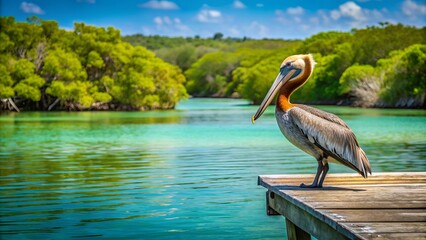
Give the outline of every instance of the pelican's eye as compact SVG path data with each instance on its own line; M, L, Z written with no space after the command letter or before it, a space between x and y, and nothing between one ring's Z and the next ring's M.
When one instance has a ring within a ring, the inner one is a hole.
M291 62L287 62L286 65L287 67L291 67L292 65L292 63Z

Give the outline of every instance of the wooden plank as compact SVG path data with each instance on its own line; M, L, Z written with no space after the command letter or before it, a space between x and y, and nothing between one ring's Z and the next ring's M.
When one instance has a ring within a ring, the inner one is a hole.
M426 222L358 222L354 223L350 222L341 224L351 229L353 232L361 234L371 234L376 233L374 234L395 233L420 233L425 232L426 228Z
M371 198L376 198L380 199L384 197L385 198L399 196L403 197L407 199L413 198L413 200L420 200L419 197L422 198L426 192L426 188L413 188L399 187L395 186L394 188L390 189L379 187L371 187L362 191L341 190L341 189L334 190L330 190L324 189L323 191L317 190L308 190L301 188L296 189L292 188L291 189L281 188L277 188L277 190L284 191L291 195L296 197L317 198L321 198L325 196L337 196L350 199L353 196L371 196Z
M400 179L404 178L411 179L426 179L426 172L374 172L374 174L367 177L366 180L379 179L396 179L394 178ZM315 175L313 174L272 174L270 175L260 175L260 177L265 177L279 179L286 179L309 178ZM364 179L363 177L356 173L334 173L327 175L327 179L349 179L353 178Z
M386 185L409 184L426 184L426 180L416 181L413 179L384 180L380 179L370 180L360 179L356 180L350 179L345 179L333 180L331 179L327 181L327 177L324 184L324 187L336 186L340 187L342 185L356 185L358 188L364 185L368 186L369 185ZM313 182L313 175L312 178L291 179L291 181L286 181L283 179L277 180L265 179L263 180L269 184L267 185L274 186L288 186L299 187L301 183L307 184ZM262 186L266 187L265 185Z
M340 198L342 202L347 202L352 201L358 203L362 203L362 201L368 201L372 203L373 204L380 204L380 202L383 202L390 201L391 198L398 199L398 201L406 201L408 205L409 200L410 201L414 201L425 202L426 200L426 199L424 199L423 195L417 195L417 194L414 196L418 196L418 200L412 200L415 198L401 197L397 196L399 195L376 196L362 195L354 196L353 195L351 199L341 196L343 197L339 198L339 196L325 196L323 199L306 196L294 197L295 200L302 201L307 204L313 203L321 201L322 202L328 202L332 203L335 202L339 202ZM425 208L425 206L420 204L419 203L420 207L418 208ZM327 207L329 207L333 208L333 204ZM416 208L414 207L405 207L408 208Z
M374 201L376 202L381 201L385 201L391 199L397 199L401 201L407 201L411 200L426 201L425 192L418 192L420 193L406 193L406 195L393 194L384 194L378 195L362 194L347 196L340 194L328 195L324 194L324 197L310 196L309 195L295 196L293 197L305 202L314 201L321 201L330 202L342 200L343 201ZM412 196L406 196L409 194Z
M379 191L386 192L397 193L405 191L410 191L417 190L414 192L421 191L426 191L426 183L424 184L413 183L409 184L403 183L405 184L385 184L377 185L379 184L362 185L362 186L346 183L348 184L337 186L325 186L322 188L300 188L300 186L289 186L279 185L271 186L278 189L292 191L297 190L298 192L311 191L313 195L315 193L319 194L335 192L336 193L343 192L348 193L348 191L353 192L353 194L360 194L364 193L368 191Z
M410 190L403 189L399 188L395 188L393 192L386 191L379 188L378 189L361 192L337 191L329 192L325 191L321 192L312 191L308 192L305 190L290 190L286 191L280 188L279 191L284 191L288 194L295 198L305 201L322 201L326 202L339 201L381 201L392 200L407 201L411 200L416 201L426 201L426 190L421 189L417 190L416 189Z
M425 240L426 238L426 233L385 233L381 234L365 234L359 235L366 239L373 240L381 240L385 239L400 240Z
M373 184L375 183L380 184L390 184L413 183L426 183L426 174L422 172L415 173L376 173L372 176L369 176L366 180L357 174L329 174L325 180L324 185L326 186L330 184L337 185L344 185L350 183L358 185ZM302 174L298 175L271 175L259 176L259 185L262 185L262 182L267 182L269 186L278 185L291 185L298 186L302 183L308 183L312 181L315 175L312 174Z
M314 189L309 189L291 186L290 187L284 186L273 186L279 190L285 190L289 192L294 191L294 195L299 193L303 195L308 191L310 192L309 196L329 194L337 194L342 193L354 195L370 194L373 192L379 194L387 193L394 194L398 194L410 192L411 193L426 192L426 184L422 185L418 184L413 184L410 186L404 185L382 186L370 186L358 187L351 185L343 185L340 187L323 187L323 189L313 188Z
M382 181L387 182L402 181L423 182L426 180L426 176L423 174L413 174L409 174L387 175L378 175L370 176L367 178L363 178L362 176L354 174L329 174L325 180L325 182L333 182L352 181L373 182ZM293 176L289 175L261 175L260 178L267 178L271 182L286 182L284 183L303 180L311 180L316 175L312 174L298 174Z
M426 179L422 178L367 178L367 179L356 177L358 178L330 178L328 175L324 183L327 184L341 184L354 183L358 185L361 184L376 184L374 183L383 184L388 184L409 183L425 183ZM314 179L314 175L310 175L308 176L289 179L283 178L273 178L269 177L264 179L272 185L276 185L281 184L290 185L295 184L297 187L301 183L309 183Z
M396 201L391 201L387 200L383 201L372 201L368 200L364 202L356 201L348 201L346 200L340 201L337 198L332 201L328 201L324 199L317 199L320 201L305 201L310 207L317 209L331 209L329 208L338 209L389 209L393 208L406 209L411 209L415 208L420 209L424 209L426 205L426 201L408 200L403 200L399 199Z
M384 210L370 209L357 209L353 210L341 209L322 209L318 211L323 214L328 216L337 222L419 222L426 221L426 211L421 209L388 209Z

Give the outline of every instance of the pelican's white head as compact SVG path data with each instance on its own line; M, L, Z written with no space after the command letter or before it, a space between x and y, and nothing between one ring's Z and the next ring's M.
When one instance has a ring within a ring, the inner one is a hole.
M311 54L307 54L305 55L293 55L286 58L282 63L280 67L280 71L276 78L262 102L259 107L255 115L252 116L252 122L258 119L263 113L274 98L278 91L282 88L288 86L295 87L290 91L292 92L304 84L311 74L313 70L315 63L313 58Z

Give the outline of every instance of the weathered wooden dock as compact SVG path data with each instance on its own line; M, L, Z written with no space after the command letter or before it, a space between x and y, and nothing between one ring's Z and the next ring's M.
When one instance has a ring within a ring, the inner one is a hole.
M288 239L308 239L312 236L320 240L335 239L426 239L426 172L414 172L410 173L375 173L366 179L356 174L328 174L322 189L309 189L297 187L302 183L310 183L315 175L266 175L258 177L258 184L268 189L266 198L268 215L280 215L285 216Z

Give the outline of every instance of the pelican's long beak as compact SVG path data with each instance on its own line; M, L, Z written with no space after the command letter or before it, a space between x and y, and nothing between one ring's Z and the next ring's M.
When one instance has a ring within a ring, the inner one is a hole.
M279 90L293 75L296 71L295 69L289 68L283 68L278 75L269 90L259 107L256 113L252 117L252 123L260 117L274 98L276 94Z

